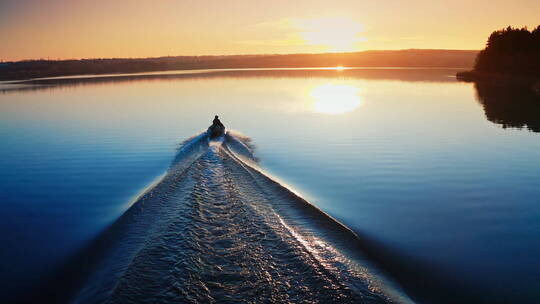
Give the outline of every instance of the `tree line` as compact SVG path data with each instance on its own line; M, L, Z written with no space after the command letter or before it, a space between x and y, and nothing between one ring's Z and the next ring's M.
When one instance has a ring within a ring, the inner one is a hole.
M475 62L474 70L479 72L500 73L510 74L540 76L540 25L531 31L526 28L514 28L510 26L500 30L494 31L489 37L485 48L478 55Z

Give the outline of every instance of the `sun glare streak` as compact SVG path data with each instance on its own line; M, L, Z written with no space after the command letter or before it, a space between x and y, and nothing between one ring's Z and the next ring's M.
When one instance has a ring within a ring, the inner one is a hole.
M337 114L341 114L353 111L361 105L360 90L359 88L349 85L339 85L328 83L323 85L318 86L311 90L310 95L314 99L313 106L314 111L321 113L334 115Z

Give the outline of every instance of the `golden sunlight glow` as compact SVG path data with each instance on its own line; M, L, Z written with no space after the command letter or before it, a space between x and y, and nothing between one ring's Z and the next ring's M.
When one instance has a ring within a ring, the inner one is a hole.
M360 89L354 86L348 85L339 85L329 83L315 87L310 94L314 101L313 108L316 112L327 114L341 114L353 111L361 105L361 101L359 93Z
M358 50L358 43L367 40L359 35L363 30L363 26L354 20L342 18L318 18L297 20L297 26L302 29L301 36L307 45L321 45L327 48L328 51L337 52L345 52Z
M190 55L281 54L295 54L376 50L421 49L459 49L478 50L483 48L488 34L507 25L537 27L539 18L540 0L490 1L489 13L478 13L486 11L486 1L454 0L429 1L423 0L404 1L344 0L339 2L303 0L289 1L256 1L234 0L225 1L133 0L48 0L0 0L0 36L4 42L0 48L0 61L47 58L54 59L152 57Z

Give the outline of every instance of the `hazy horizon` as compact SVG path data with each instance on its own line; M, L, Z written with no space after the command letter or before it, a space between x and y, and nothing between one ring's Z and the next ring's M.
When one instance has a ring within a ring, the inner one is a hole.
M353 54L375 52L389 52L412 51L443 51L454 52L452 51L461 52L478 52L482 49L432 49L410 48L405 49L393 49L367 50L344 52L323 52L301 53L249 53L227 54L221 54L187 55L183 54L173 55L162 55L143 57L88 57L56 58L47 57L25 58L14 60L6 60L0 57L0 62L16 62L25 61L48 60L52 61L75 60L89 60L112 59L150 59L182 57L232 57L239 56L237 57L246 56L276 56L299 55L316 55L339 54Z

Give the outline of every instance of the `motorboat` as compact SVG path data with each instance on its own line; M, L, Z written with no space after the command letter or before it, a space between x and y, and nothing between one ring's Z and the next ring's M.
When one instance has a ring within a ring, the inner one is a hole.
M212 125L208 128L207 132L208 136L212 139L220 137L224 135L225 133L226 128L225 127L219 120L217 115L216 115Z

